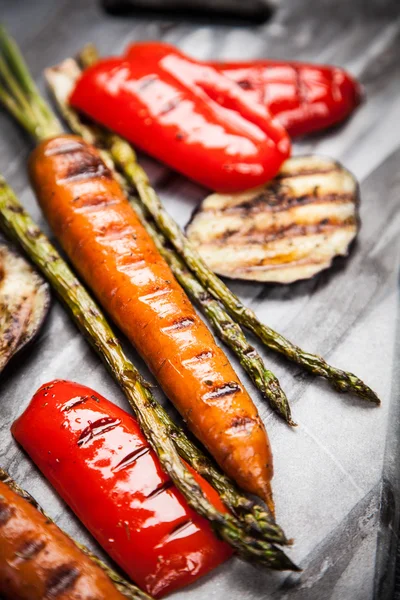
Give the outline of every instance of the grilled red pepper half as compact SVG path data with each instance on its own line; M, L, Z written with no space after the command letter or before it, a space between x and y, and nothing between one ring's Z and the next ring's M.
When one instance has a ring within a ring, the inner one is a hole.
M290 153L290 141L284 129L272 120L267 109L259 103L244 95L240 87L211 66L194 62L172 46L156 42L133 45L125 57L102 60L84 72L70 98L72 106L126 138L136 146L180 172L209 188L223 192L236 192L260 185L273 177Z
M215 538L209 523L189 508L183 497L162 470L156 456L145 439L133 417L89 388L72 382L58 380L43 386L37 391L28 407L12 426L12 433L57 491L108 553L133 580L150 594L159 596L193 582L231 556L231 548ZM193 473L211 502L220 510L225 510L216 492L197 474Z
M271 60L259 60L261 61L210 63L213 67L237 83L243 89L243 98L258 102L267 108L276 118L292 137L307 134L336 125L348 117L361 102L361 88L357 81L344 70L338 67L306 64L295 62L279 62Z
M259 104L268 110L270 114L276 118L292 137L306 134L332 126L346 119L361 101L361 88L357 81L341 68L332 66L315 65L296 62L288 62L269 60L260 60L245 62L210 62L204 63L185 57L185 61L192 65L192 73L189 68L179 74L183 81L199 74L201 66L209 65L238 84L242 88L241 98L246 102ZM128 57L137 58L141 54L153 52L166 47L172 52L174 48L158 42L147 42L132 45L128 52ZM216 100L223 102L223 97Z

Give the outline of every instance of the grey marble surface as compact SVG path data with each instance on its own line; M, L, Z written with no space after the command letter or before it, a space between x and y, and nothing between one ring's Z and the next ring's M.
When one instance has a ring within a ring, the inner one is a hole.
M289 396L299 426L294 432L278 421L256 394L252 394L268 429L274 452L275 466L274 489L279 522L295 541L291 555L305 569L300 576L264 573L234 559L191 588L174 595L175 600L231 599L252 600L353 600L388 599L392 597L399 496L399 383L396 344L398 297L400 202L400 27L398 2L347 0L281 0L272 20L256 27L154 19L143 16L120 19L104 15L93 0L0 0L0 16L21 45L39 85L43 68L71 54L88 41L95 41L103 54L118 52L131 40L161 38L200 58L233 58L272 57L337 63L349 69L364 84L367 100L348 123L330 133L295 143L294 154L313 152L329 155L344 163L360 180L362 230L348 260L339 260L331 270L310 281L286 287L231 283L232 288L257 312L260 318L305 348L322 354L334 364L357 373L378 391L383 401L381 409L371 408L352 397L339 397L325 384L301 373L298 368L259 348ZM124 399L103 366L71 324L62 307L55 301L42 339L0 381L0 463L43 504L46 510L69 532L94 547L93 541L10 437L9 428L39 385L54 378L69 378L89 385L125 407ZM25 136L7 117L0 113L0 168L33 216L48 231L27 182L25 165L30 146ZM183 226L205 191L146 157L141 160L170 211ZM133 357L146 375L146 369L132 351Z

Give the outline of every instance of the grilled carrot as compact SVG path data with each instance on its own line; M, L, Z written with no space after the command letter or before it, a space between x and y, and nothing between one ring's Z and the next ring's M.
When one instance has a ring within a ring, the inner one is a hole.
M60 600L123 600L124 596L118 591L105 573L87 556L54 524L25 499L19 495L7 485L0 481L0 596L6 600L38 600L54 598Z
M30 176L40 204L53 230L73 264L121 329L138 350L195 435L201 440L225 471L245 489L262 497L273 508L270 487L272 472L271 452L266 432L254 405L223 352L216 344L211 334L197 314L148 234L143 227L112 174L101 159L97 150L75 135L61 135L40 143L30 158Z

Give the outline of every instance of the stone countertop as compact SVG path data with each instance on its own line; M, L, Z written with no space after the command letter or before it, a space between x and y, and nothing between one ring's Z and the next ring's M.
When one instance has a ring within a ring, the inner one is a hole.
M232 600L388 600L392 598L399 496L398 461L399 393L397 333L400 205L400 10L398 1L360 0L279 0L273 19L260 26L214 23L210 17L194 23L139 14L122 18L105 15L94 0L0 0L0 17L18 41L40 86L43 68L75 53L85 43L93 40L104 54L118 53L130 40L163 39L200 58L243 59L266 57L340 64L361 80L367 99L350 121L329 133L295 142L294 154L317 152L339 160L358 177L361 187L361 232L348 259L338 259L332 269L309 281L296 283L288 287L231 282L232 289L257 312L260 318L306 349L322 354L332 363L356 373L378 392L383 401L381 409L371 408L355 398L337 395L326 385L259 347L290 398L298 428L293 432L278 420L256 394L252 394L268 429L274 451L275 467L274 488L278 520L295 542L291 555L305 570L299 575L264 573L234 559L200 582L172 597L177 600L210 600L228 597ZM0 463L40 501L49 514L68 532L96 548L91 538L15 443L9 433L10 424L19 415L39 385L54 378L72 379L88 385L125 407L124 398L100 362L70 322L62 307L55 301L45 330L39 341L5 375L0 384ZM28 139L4 114L0 114L0 169L36 220L48 231L27 182L26 161L29 151ZM206 191L146 157L140 158L171 213L183 226ZM133 358L147 377L146 368L132 351Z

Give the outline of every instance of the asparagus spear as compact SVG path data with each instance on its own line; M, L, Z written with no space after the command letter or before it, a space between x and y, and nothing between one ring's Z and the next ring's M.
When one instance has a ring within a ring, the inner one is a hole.
M365 400L380 405L380 400L374 391L355 375L329 365L322 357L305 351L268 326L259 321L254 311L244 305L236 295L225 285L221 279L210 270L177 224L164 208L159 197L152 187L144 170L137 162L135 153L131 147L129 157L125 148L120 144L111 144L109 148L114 162L137 191L141 201L153 218L159 229L183 259L187 266L206 289L223 304L236 322L248 329L270 349L281 354L313 374L326 378L335 389L340 392L352 392ZM87 67L97 60L97 53L93 45L81 54L81 59Z
M227 506L241 521L247 532L263 538L268 541L284 544L288 543L281 529L275 522L271 514L259 505L251 501L239 492L231 481L216 468L186 436L182 429L178 428L163 409L148 392L148 386L144 381L141 390L147 400L153 407L181 455L210 481L220 493ZM21 106L14 116L39 139L61 130L61 125L55 118L51 110L42 99L38 103L37 98L38 93L29 72L17 47L7 35L4 29L0 30L0 48L9 59L8 63L13 71L7 70L5 83L12 77L12 89L20 84L21 92L25 93L30 104L34 105L34 110L41 113L41 129L37 129L37 120L34 112L27 114ZM0 87L1 96L14 101L12 96ZM113 372L118 382L120 377L118 370ZM111 367L107 352L104 361ZM19 212L21 207L17 204L14 208L15 212ZM108 327L107 323L100 313L103 323ZM103 153L104 158L109 161L109 157ZM84 130L82 134L88 134L89 130ZM94 345L98 346L96 335ZM69 271L70 279L73 274ZM118 356L121 358L122 349ZM83 299L89 296L84 294ZM35 228L36 233L41 233ZM53 247L50 251L55 252Z
M146 437L158 456L162 467L185 497L189 505L201 515L211 522L217 534L234 548L244 560L278 570L299 570L289 558L277 547L248 533L242 523L233 515L221 513L210 504L203 492L181 459L167 427L158 417L159 411L163 410L131 361L126 357L117 338L97 305L48 240L26 212L4 179L0 176L0 224L6 234L18 242L47 279L70 312L76 324L100 356L123 390Z
M147 594L134 585L125 580L88 549L87 547L79 543L72 538L65 532L62 532L72 540L77 547L102 569L113 583L118 591L130 600L152 600L152 597ZM10 489L29 502L36 509L45 516L48 521L54 523L54 522L45 512L33 497L16 483L5 470L0 467L0 481L6 484Z
M165 258L176 278L188 294L204 313L215 332L226 345L237 355L242 366L273 410L289 424L294 426L288 401L275 376L266 368L262 359L258 352L247 340L239 324L234 321L220 302L213 297L187 268L184 262L168 244L166 239L146 214L140 202L130 194L129 185L126 190L132 205L157 247L161 255ZM72 130L100 148L109 148L104 153L111 169L116 170L112 157L113 151L125 154L128 161L131 157L131 147L122 139L96 126L82 122L79 116L67 103L69 92L80 72L77 63L71 59L67 59L61 66L46 70L47 81L62 114ZM85 52L92 52L92 47L86 47ZM121 180L126 189L128 182Z

